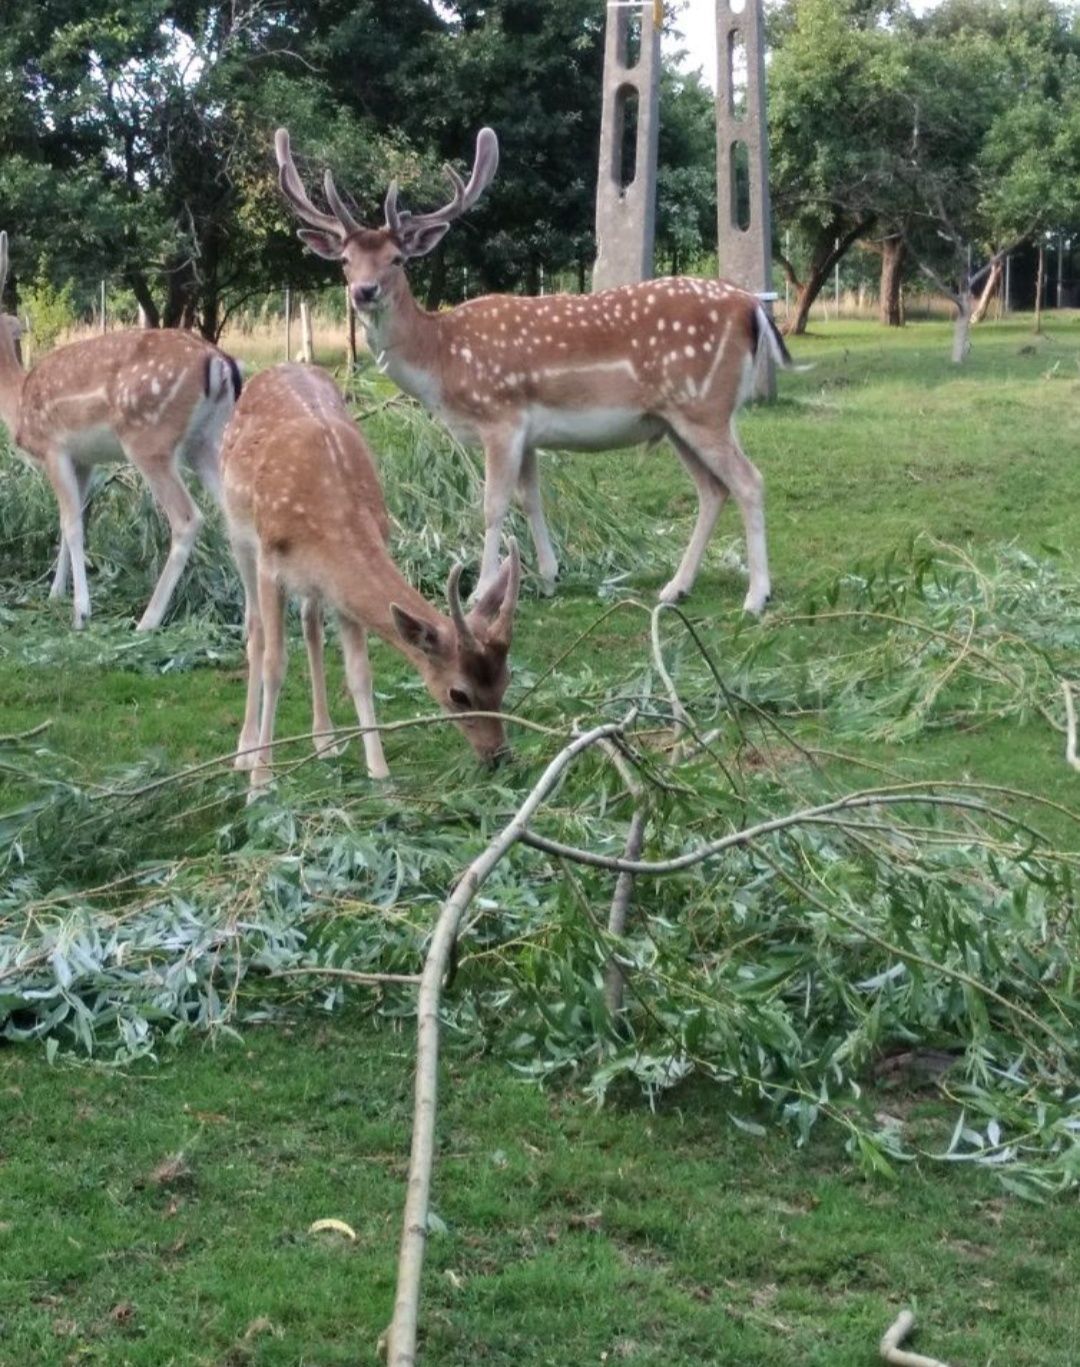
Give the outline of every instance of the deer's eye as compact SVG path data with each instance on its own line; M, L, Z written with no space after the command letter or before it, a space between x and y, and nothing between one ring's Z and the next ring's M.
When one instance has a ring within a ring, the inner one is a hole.
M397 252L391 261L391 266L403 266L405 259L403 254Z
M471 710L473 705L470 696L467 691L455 686L450 688L448 694L450 702L456 707L463 710Z

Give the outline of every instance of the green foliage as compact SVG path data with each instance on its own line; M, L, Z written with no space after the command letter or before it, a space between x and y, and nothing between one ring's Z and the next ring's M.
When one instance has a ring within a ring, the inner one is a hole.
M1080 87L1080 47L1069 7L1050 0L940 4L916 19L902 4L791 2L772 10L769 23L775 48L769 72L771 168L774 211L794 236L799 258L806 263L802 303L816 295L835 259L834 242L851 237L902 237L915 261L935 270L946 284L966 278L969 249L978 262L993 250L1039 230L1073 230L1080 221L1080 205L1073 190L1077 158L1074 107Z
M69 280L60 289L55 288L43 274L39 274L30 289L23 292L23 307L30 320L31 339L34 355L39 355L52 349L61 335L75 326L77 321L74 299L74 283Z

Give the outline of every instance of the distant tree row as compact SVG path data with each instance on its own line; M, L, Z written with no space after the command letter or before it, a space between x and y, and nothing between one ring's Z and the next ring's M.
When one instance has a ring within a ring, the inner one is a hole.
M441 163L469 158L478 126L491 122L501 135L502 166L493 190L420 272L422 289L432 305L455 292L466 275L474 288L538 290L541 271L571 273L583 286L594 255L593 221L605 9L600 0L439 0L362 0L185 2L170 0L47 0L17 8L0 30L0 213L13 240L16 286L38 279L79 282L85 304L102 273L132 292L151 323L194 326L214 339L235 309L272 287L326 280L326 268L303 254L277 193L271 138L276 125L288 124L300 164L316 175L329 164L366 221L381 222L381 200L392 176L401 180L404 200L431 205L446 197ZM697 79L665 75L664 198L659 250L669 259L689 261L707 250L712 218L710 96Z
M900 0L784 0L770 9L771 63L769 73L773 204L776 221L790 230L799 251L781 261L797 294L791 330L803 331L810 307L839 259L857 242L881 254L881 321L898 324L903 278L918 272L955 300L965 326L979 292L987 296L997 282L1005 252L1024 242L1042 243L1048 234L1080 230L1080 32L1075 5L1046 0L948 0L918 18Z
M16 290L73 281L76 301L86 307L102 274L135 297L150 323L193 326L215 339L233 313L274 287L326 283L326 268L303 253L276 192L272 129L288 124L300 165L314 176L329 164L366 221L379 221L385 186L396 175L405 201L433 205L445 192L441 163L468 159L477 127L494 124L504 149L499 176L482 203L418 272L420 288L432 306L469 288L539 290L542 270L585 286L595 251L593 224L605 7L601 0L251 0L44 0L7 9L0 33L0 224L12 235ZM1057 0L949 0L919 19L899 0L777 0L769 6L769 82L774 238L796 296L793 327L798 332L837 261L856 243L880 255L883 318L899 321L901 283L918 272L950 292L969 313L1008 245L1080 228L1080 37L1073 6ZM711 93L696 76L664 69L657 257L663 270L703 268L715 252L715 154Z

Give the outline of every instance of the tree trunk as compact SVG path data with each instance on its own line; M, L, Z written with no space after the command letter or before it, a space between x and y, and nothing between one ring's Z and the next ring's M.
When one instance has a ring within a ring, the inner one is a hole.
M962 294L953 300L958 312L955 318L951 360L955 364L961 364L965 361L970 350L970 327L972 315L971 293L965 288Z
M201 295L201 316L196 320L203 338L214 344L218 342L222 326L221 314L220 265L220 244L217 232L212 225L204 236L200 252L200 269L198 275L193 278L192 302L197 301Z
M873 219L869 218L860 221L840 236L836 222L826 226L818 236L805 279L798 289L793 316L785 330L788 334L800 335L804 334L810 309L828 280L833 269L853 244L872 225Z
M141 272L133 271L128 273L128 280L140 309L141 325L147 328L159 328L161 324L161 315L149 287L149 283Z
M1040 242L1038 249L1037 262L1034 331L1037 336L1042 333L1042 319L1045 272L1045 244Z
M984 320L994 297L997 292L1001 282L1004 267L1003 262L1005 258L998 258L993 261L983 290L970 316L970 323L976 324Z
M578 293L582 294L586 293L587 285L587 268L586 263L583 257L579 257L577 263Z
M880 283L880 320L883 325L891 327L903 327L904 321L901 293L903 273L907 252L906 239L901 235L883 238Z
M192 264L190 260L168 268L166 273L167 289L165 304L161 317L161 325L168 328L191 326L190 320L193 310L191 295L194 287Z

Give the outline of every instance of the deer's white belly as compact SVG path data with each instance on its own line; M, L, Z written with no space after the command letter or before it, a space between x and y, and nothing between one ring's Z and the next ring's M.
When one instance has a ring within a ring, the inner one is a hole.
M570 409L533 405L528 412L528 444L532 446L598 451L636 444L657 438L663 434L663 427L659 420L635 408L601 407Z
M64 439L63 446L68 455L81 466L122 461L126 456L112 428L101 423L69 434Z

